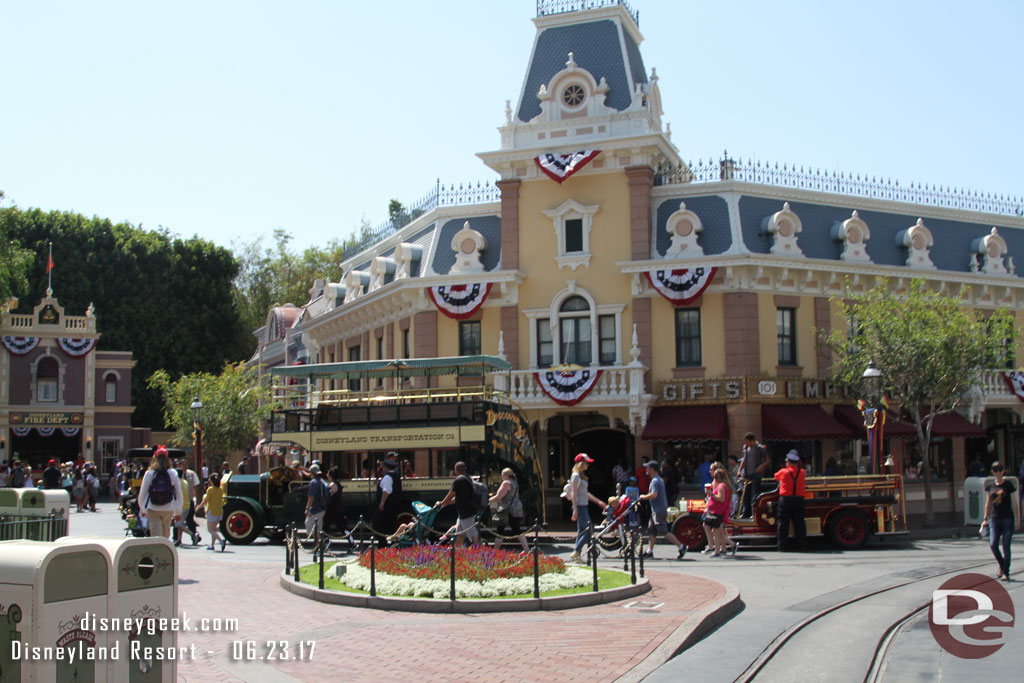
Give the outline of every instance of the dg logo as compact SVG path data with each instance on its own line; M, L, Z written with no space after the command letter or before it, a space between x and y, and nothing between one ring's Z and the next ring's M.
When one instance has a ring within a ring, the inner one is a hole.
M1011 640L1015 618L1014 606L1010 595L998 581L980 574L970 573L956 576L947 581L937 590L933 592L929 616L929 625L934 638L942 648L954 656L965 659L979 659L992 655Z

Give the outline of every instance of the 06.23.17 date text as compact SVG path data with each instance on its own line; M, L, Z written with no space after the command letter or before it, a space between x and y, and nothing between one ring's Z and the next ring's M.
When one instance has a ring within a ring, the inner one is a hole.
M290 661L311 660L313 657L316 641L310 640L299 641L275 640L260 641L252 640L236 640L231 643L231 660L236 661Z

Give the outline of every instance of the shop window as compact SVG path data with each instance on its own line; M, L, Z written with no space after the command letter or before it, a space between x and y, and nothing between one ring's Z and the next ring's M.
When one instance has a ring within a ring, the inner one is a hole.
M39 363L37 367L36 388L36 400L40 402L56 402L58 399L58 390L59 368L57 361L51 358L44 358Z
M698 366L702 365L701 341L700 309L676 309L675 314L676 354L676 367Z
M599 363L602 365L615 365L617 362L617 346L616 323L616 316L612 315L602 315L598 317L599 337Z
M794 366L797 364L795 327L795 309L791 308L779 307L777 311L777 329L778 365Z
M590 365L592 361L592 334L589 303L582 297L578 296L572 296L565 300L560 307L559 327L560 331L560 358L562 363L571 363L586 366Z
M546 318L536 320L537 358L537 366L543 368L552 366L553 361L553 342L551 333L550 320Z

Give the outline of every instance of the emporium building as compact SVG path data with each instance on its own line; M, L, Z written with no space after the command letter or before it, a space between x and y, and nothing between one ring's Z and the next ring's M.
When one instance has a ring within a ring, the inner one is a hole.
M637 18L622 1L574 2L538 2L537 33L518 101L507 103L498 149L478 154L497 177L493 186L438 190L403 226L387 226L344 259L340 283L317 282L301 312L272 310L254 358L268 365L489 354L503 356L513 367L505 382L530 424L543 462L549 501L555 503L576 452L585 451L597 460L591 469L594 491L605 494L617 461L633 467L650 458L678 460L690 481L701 459L739 454L746 431L762 438L777 461L791 448L799 450L812 473L868 471L864 428L853 397L840 395L829 381L831 355L817 340L839 320L831 298L872 288L881 276L897 291L915 277L950 295L968 286L967 306L987 310L1006 305L1021 319L1024 290L1012 260L1024 251L1024 220L1019 202L722 160L684 164L662 117L659 79L642 61ZM1019 467L1024 454L1021 402L1008 387L1003 368L991 368L963 413L937 417L930 457L940 485L932 488L937 511L961 509L966 463L977 455ZM907 478L911 513L923 499L911 428L891 424L885 446ZM321 454L354 472L345 459L367 454ZM324 380L318 389L341 389Z

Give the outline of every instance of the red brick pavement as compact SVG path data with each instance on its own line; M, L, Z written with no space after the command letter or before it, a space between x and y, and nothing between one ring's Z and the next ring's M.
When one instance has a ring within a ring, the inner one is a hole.
M185 556L181 565L180 607L195 629L200 618L234 618L240 622L236 633L179 632L178 646L196 645L198 660L179 663L179 681L320 681L334 679L365 681L476 681L484 677L496 681L613 681L636 667L689 618L723 600L727 592L721 584L691 576L655 570L648 573L653 591L639 597L618 603L554 612L460 615L389 612L324 604L291 594L279 586L280 563L229 564L220 560ZM261 655L268 640L296 642L310 640L317 642L312 660L268 663L231 661L232 641L255 640ZM654 612L622 607L632 600L664 604Z

